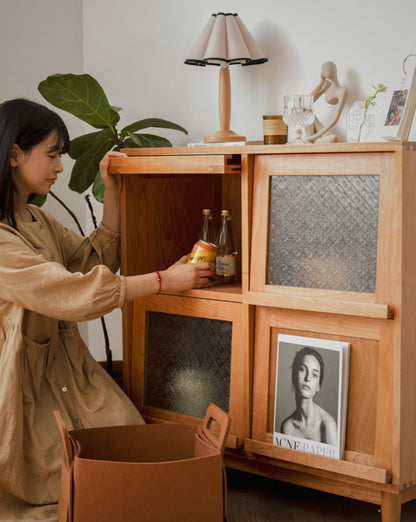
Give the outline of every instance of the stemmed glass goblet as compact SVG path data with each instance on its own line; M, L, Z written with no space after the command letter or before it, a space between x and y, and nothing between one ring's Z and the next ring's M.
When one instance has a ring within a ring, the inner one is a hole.
M290 127L295 127L295 138L291 143L297 144L306 143L306 138L305 127L312 124L314 122L313 95L284 95L284 102L283 121Z

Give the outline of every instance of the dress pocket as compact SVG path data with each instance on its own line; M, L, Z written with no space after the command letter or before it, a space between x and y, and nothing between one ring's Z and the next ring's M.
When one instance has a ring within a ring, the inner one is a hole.
M51 339L43 343L39 343L33 340L25 334L22 334L23 339L22 362L22 376L24 384L23 391L25 402L36 403L40 396L46 371L51 357L50 353Z

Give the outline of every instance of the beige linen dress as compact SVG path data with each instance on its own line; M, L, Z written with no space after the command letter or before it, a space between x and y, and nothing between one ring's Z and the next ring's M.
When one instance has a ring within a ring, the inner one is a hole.
M119 236L101 224L87 239L64 227L44 210L28 205L34 222L18 222L18 231L0 222L0 521L55 521L60 487L61 443L53 412L59 410L69 429L73 429L123 424L136 424L144 422L137 409L90 354L79 333L76 322L98 318L124 303L125 278L114 274L118 267Z

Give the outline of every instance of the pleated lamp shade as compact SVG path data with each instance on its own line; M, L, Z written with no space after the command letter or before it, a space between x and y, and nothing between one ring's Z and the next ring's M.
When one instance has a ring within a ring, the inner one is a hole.
M186 64L205 66L206 65L216 65L235 64L250 65L263 63L268 60L264 54L260 47L251 35L237 14L227 13L217 13L212 15L200 37L189 54L189 58L185 60Z
M204 138L204 142L246 141L245 137L236 134L230 130L231 100L229 69L229 65L240 64L244 66L264 63L268 60L260 47L251 35L237 14L229 13L218 13L212 15L198 40L191 51L189 57L185 60L186 64L202 66L211 65L220 65L219 103L220 130L211 136Z

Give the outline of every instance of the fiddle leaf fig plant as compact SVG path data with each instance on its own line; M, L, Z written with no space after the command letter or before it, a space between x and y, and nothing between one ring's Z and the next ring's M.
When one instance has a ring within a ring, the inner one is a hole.
M75 160L69 183L70 189L81 194L92 186L92 191L95 198L102 203L104 195L104 189L99 170L99 163L106 152L123 148L164 147L172 147L171 141L158 135L138 132L148 128L160 128L176 130L187 134L186 129L179 125L170 121L159 118L148 118L136 121L119 130L117 126L120 120L121 107L111 106L103 89L96 79L88 74L56 74L48 77L39 84L38 90L47 101L56 107L72 114L94 128L99 130L85 134L71 140L69 152L70 157Z
M88 74L56 74L46 78L38 86L38 90L47 101L58 108L67 111L97 130L72 139L70 143L69 155L75 161L71 174L69 184L70 189L81 194L92 186L92 193L98 201L103 202L104 196L104 186L102 182L99 167L99 163L106 152L123 148L172 147L171 141L158 135L138 132L148 128L160 128L176 130L188 134L186 129L179 125L170 121L159 118L148 118L136 121L119 130L117 126L120 120L121 107L111 106L103 89L96 79ZM108 373L113 376L112 357L105 320L101 316L101 321L104 334ZM81 234L85 235L77 218L68 206L52 192L48 193L57 200L68 211L75 221ZM34 195L30 202L39 206L43 206L46 196ZM85 197L95 226L96 221L88 193Z

